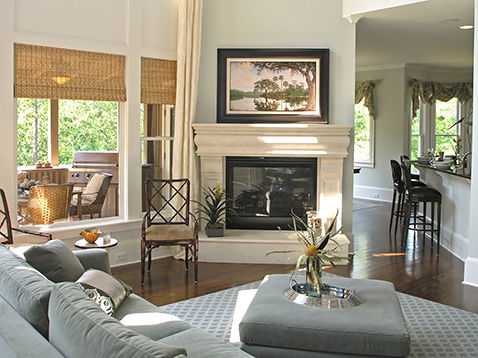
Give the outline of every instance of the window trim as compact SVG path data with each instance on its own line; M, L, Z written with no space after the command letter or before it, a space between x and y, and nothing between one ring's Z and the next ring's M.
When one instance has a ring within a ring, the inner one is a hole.
M364 168L374 168L375 166L375 119L369 114L368 116L369 120L369 135L370 139L369 144L370 160L368 161L359 160L355 160L355 149L354 152L354 165L355 167ZM355 106L357 105L354 105L354 127L355 125ZM354 141L354 146L355 144L355 139Z
M436 135L436 102L432 104L423 102L419 98L419 118L420 124L419 128L420 132L418 135L413 135L411 132L412 117L414 113L410 112L408 130L409 137L408 144L408 153L411 157L412 143L412 136L420 136L419 148L422 153L418 153L419 156L424 153L428 148L432 148L436 149L436 137L453 137L462 138L462 124L457 125L456 134L450 134ZM464 114L466 104L457 99L456 118L461 118L462 114Z

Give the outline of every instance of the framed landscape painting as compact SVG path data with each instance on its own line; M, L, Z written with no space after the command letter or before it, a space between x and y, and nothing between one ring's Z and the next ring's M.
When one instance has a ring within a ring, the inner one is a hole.
M305 122L328 123L329 49L218 49L217 123L278 123Z

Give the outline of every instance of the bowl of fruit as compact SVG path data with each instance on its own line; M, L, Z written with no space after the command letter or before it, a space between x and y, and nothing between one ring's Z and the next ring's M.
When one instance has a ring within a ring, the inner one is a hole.
M101 232L97 229L99 228L92 228L90 229L86 229L81 232L80 233L80 234L86 241L90 243L94 243L98 238L101 234Z

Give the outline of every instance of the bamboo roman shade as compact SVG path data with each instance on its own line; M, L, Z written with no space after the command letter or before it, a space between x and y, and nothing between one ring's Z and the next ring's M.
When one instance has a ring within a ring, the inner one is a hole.
M22 44L15 44L15 73L14 96L26 98L73 99L107 101L126 101L125 70L125 57L120 55L75 50Z
M149 104L175 104L176 94L176 78L177 62L173 60L168 60L148 58L141 57L141 102Z

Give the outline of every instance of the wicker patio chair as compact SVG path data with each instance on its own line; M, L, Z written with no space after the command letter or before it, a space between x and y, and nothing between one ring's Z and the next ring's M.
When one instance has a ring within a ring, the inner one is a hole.
M9 209L7 199L4 190L0 188L1 203L0 212L0 243L3 244L14 245L14 232L19 232L25 234L33 235L44 238L47 240L51 240L52 236L51 234L39 232L35 231L12 227Z
M198 278L198 224L196 218L190 211L190 183L188 179L178 179L164 180L148 179L145 184L146 194L146 213L143 220L142 227L141 252L141 284L144 284L146 256L148 259L148 273L151 268L151 253L154 248L162 246L180 246L185 248L185 259L186 271L188 271L189 252L191 252L192 259L194 263L194 280L197 284Z
M58 220L67 219L69 215L69 208L72 195L73 184L63 184L61 185L54 185L34 186L30 189L27 207L27 219L29 223L34 225L51 224Z

